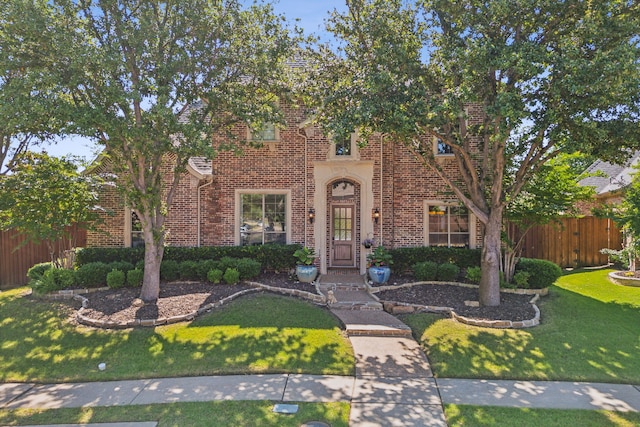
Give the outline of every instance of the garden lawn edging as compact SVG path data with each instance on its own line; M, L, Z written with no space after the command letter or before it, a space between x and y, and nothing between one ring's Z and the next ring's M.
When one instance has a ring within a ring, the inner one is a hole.
M635 287L640 287L640 278L634 277L625 277L618 275L619 271L613 271L608 274L608 277L611 282L617 285Z

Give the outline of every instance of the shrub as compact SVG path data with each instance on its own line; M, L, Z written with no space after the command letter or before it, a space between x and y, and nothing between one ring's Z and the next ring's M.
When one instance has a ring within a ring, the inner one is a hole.
M134 248L83 248L76 251L76 266L82 266L89 263L98 262L110 263L112 262L125 261L135 263L144 259L144 247L138 247Z
M433 281L436 279L437 269L437 265L435 262L427 261L414 264L413 269L416 279L420 281Z
M50 268L43 273L42 278L34 283L33 288L36 292L45 293L65 289L71 287L75 284L75 273L73 270L58 268Z
M212 283L216 284L220 283L223 277L223 271L219 269L212 269L208 272L207 276L207 280Z
M460 272L460 268L457 265L449 263L439 264L437 271L437 280L442 281L456 281Z
M127 273L127 286L132 287L138 287L142 285L144 276L144 271L136 268L137 269L129 270Z
M180 279L185 280L199 280L198 269L198 261L186 260L188 261L183 261L179 263L179 273Z
M216 261L210 260L202 260L197 262L196 269L198 280L204 281L208 280L208 274L210 270L215 269L217 265Z
M522 257L516 266L516 272L523 271L529 273L529 281L528 279L529 288L534 289L540 289L551 286L562 274L562 271L559 266L552 262L546 260L523 258Z
M106 277L111 269L109 265L101 262L90 262L92 263L85 264L79 267L76 271L76 281L80 286L89 287L99 287L106 284Z
M257 261L247 258L242 258L237 261L237 269L240 275L240 279L245 280L255 278L259 276L261 271L261 264Z
M517 288L521 288L525 289L529 287L529 283L530 273L526 271L520 271L516 273L515 273L513 277L513 282L516 286Z
M51 262L42 263L36 264L29 268L27 272L27 276L30 281L37 281L41 280L43 276L46 271L53 268L53 266Z
M144 260L140 260L135 263L135 269L144 270L144 266L145 264Z
M130 262L124 261L115 261L108 264L108 265L111 270L119 270L125 272L125 273L133 269L134 269L134 265Z
M236 258L225 256L218 260L218 264L217 268L221 269L221 270L226 272L227 269L237 269L237 268L238 259Z
M240 278L240 275L237 269L233 268L227 268L223 276L223 280L229 285L233 285L238 283Z
M471 282L475 284L479 284L481 277L481 268L479 267L469 267L468 269L467 267L465 278Z
M422 247L398 248L388 251L393 255L394 265L394 271L400 274L411 269L412 266L420 262L427 261L431 261L438 264L451 263L465 269L476 266L480 266L481 249L472 249L449 247L430 247L424 246Z
M169 282L174 281L179 279L180 275L179 263L174 260L162 260L160 268L160 276L161 280L167 281Z
M123 271L114 269L107 274L107 286L110 288L115 289L123 287L125 283L125 272Z

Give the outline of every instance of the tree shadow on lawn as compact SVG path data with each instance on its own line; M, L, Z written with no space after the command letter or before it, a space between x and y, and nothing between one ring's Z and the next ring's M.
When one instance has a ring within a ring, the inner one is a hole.
M541 325L533 328L516 330L504 330L481 328L459 324L450 319L443 319L439 316L420 314L406 317L416 336L423 345L430 359L435 375L441 377L504 379L554 380L590 381L639 384L640 380L640 360L637 356L640 352L640 310L630 304L606 303L553 286L549 295L538 302L542 313Z

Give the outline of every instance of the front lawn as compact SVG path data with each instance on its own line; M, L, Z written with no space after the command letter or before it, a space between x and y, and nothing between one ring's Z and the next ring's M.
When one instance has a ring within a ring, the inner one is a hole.
M0 330L2 334L0 345L0 382L65 382L228 374L271 373L295 373L353 375L355 361L350 343L341 331L337 320L326 310L300 300L266 294L243 297L228 306L198 318L191 322L159 327L122 330L100 330L72 324L70 319L74 312L64 305L26 296L27 289L21 288L0 293ZM106 362L107 370L98 371L99 362Z
M587 271L583 270L562 276L551 289L549 295L538 302L542 313L542 325L529 329L505 330L471 327L432 314L418 314L406 316L402 319L413 329L414 336L423 344L436 377L504 379L585 381L640 384L640 288L624 287L610 283L606 276L611 270Z

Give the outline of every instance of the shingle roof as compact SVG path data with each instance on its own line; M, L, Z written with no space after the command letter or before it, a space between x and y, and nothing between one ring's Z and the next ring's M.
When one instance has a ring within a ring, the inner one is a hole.
M640 151L636 151L624 164L614 164L600 160L596 161L587 169L586 173L597 173L602 176L592 176L585 178L578 183L583 186L590 186L594 187L596 194L600 195L613 192L625 187L631 183L632 176L636 171L634 167L640 159Z
M189 166L196 172L203 176L208 176L212 175L212 161L207 159L204 157L191 157L189 160Z

